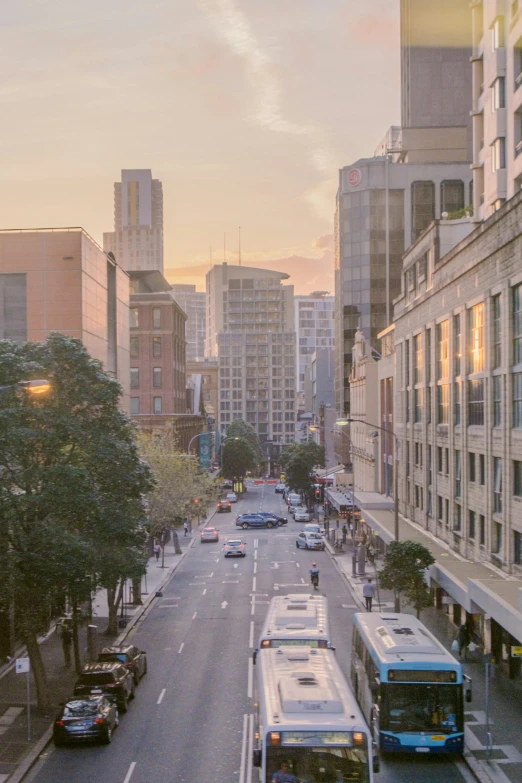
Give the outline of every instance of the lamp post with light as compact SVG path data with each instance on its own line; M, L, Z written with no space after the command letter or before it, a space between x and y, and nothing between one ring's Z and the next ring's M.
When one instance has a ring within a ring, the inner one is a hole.
M38 395L43 394L49 391L51 387L50 381L42 379L40 380L23 380L14 384L0 385L0 392L11 390L25 391L29 394Z

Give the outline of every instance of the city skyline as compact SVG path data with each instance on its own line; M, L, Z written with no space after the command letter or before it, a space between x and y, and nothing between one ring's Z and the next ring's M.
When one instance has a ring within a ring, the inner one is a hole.
M71 10L60 0L51 5L25 0L7 12L2 59L12 78L4 90L4 105L10 121L4 132L4 188L0 194L3 228L81 225L100 243L113 226L113 185L124 168L151 169L164 186L165 274L172 283L193 282L202 290L212 248L214 262L223 262L223 233L227 234L227 261L237 261L238 227L242 226L242 259L245 264L289 272L299 294L325 287L333 291L333 256L330 244L338 169L362 153L370 154L387 126L399 117L398 3L393 0L376 0L369 14L365 2L331 2L326 8L305 0L297 17L291 4L207 0L195 4L182 0L173 7L160 1L146 11L137 4L92 4ZM241 35L249 42L243 50Z

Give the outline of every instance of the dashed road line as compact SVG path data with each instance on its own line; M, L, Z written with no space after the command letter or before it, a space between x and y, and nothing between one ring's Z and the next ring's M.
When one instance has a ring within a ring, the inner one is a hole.
M130 766L124 779L123 783L129 783L130 780L136 766L136 762L131 762Z
M252 698L253 694L253 662L252 658L249 658L248 665L248 675L247 690L247 694L248 698Z
M205 595L207 591L207 588L206 588L202 591L202 595Z
M250 623L249 642L249 648L253 648L254 640L253 642L254 636L254 623L252 620Z
M197 615L197 611L195 611L192 617L193 621L195 619Z
M161 692L157 701L157 705L161 704L166 692L166 689L163 689Z
M178 648L178 653L179 655L182 651L184 647L185 642L182 642L179 649Z

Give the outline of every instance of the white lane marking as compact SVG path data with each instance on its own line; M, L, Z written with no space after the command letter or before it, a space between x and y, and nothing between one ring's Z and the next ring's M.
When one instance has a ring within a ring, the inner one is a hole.
M160 609L164 609L177 608L178 606L178 604L160 604L159 607Z
M246 783L252 783L252 777L253 767L251 762L252 758L254 726L254 715L250 713L249 720L248 745L247 756L247 774Z
M192 617L193 621L195 619L197 615L197 611L195 611Z
M178 653L179 655L182 651L184 647L184 641L183 644L182 642L178 651Z
M465 763L461 761L456 761L455 765L461 774L466 783L475 783L476 779L471 770L467 767Z
M223 580L222 583L225 584L235 584L239 583L239 580Z
M254 559L256 562L257 558L258 553L256 549L254 552Z
M126 775L123 783L129 783L131 777L136 766L136 762L131 762L129 769Z
M248 673L247 694L248 698L252 698L253 694L253 662L252 658L249 658L248 665Z
M157 701L157 705L161 704L166 692L166 689L163 689L161 692Z
M256 585L257 577L255 576L253 576L253 582L252 591L255 592L256 590Z
M250 623L249 642L249 648L253 648L254 630L254 623L252 620Z
M239 783L244 783L245 779L245 765L247 745L247 727L248 715L244 713L243 720L243 731L242 735L241 756L239 776Z
M296 567L299 568L300 566L300 564L298 563L296 563Z
M228 602L227 601L223 601L221 604L221 608L225 610L228 605Z
M258 541L257 537L254 541L254 547L257 551L258 545Z
M301 581L304 585L305 583L305 579L301 577Z
M202 595L205 595L207 591L207 588L205 588L202 593Z
M189 583L189 586L201 586L206 584L206 582L198 582L194 583Z
M253 573L256 574L257 572L257 562L254 562L254 569Z
M255 611L255 598L256 597L252 596L251 614L252 615L254 615Z

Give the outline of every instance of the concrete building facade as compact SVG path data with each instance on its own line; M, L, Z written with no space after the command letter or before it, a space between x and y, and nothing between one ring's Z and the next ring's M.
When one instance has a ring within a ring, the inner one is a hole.
M334 319L335 299L326 292L314 292L307 296L294 296L296 338L297 342L297 360L296 369L298 401L298 409L302 409L304 401L305 383L305 377L306 369L310 362L312 356L316 349L333 348L334 334ZM307 409L306 403L303 409Z
M219 367L219 425L222 434L226 434L227 426L235 419L243 419L254 427L262 443L272 442L271 452L273 456L282 445L293 442L295 425L296 354L293 297L293 286L281 284L289 275L275 271L224 264L213 266L207 274L207 329L206 356L217 358Z
M154 179L150 170L136 169L138 170L121 170L121 182L114 183L114 232L104 233L103 240L105 251L112 252L120 266L127 270L157 270L163 273L164 266L163 253L163 193L161 181Z
M177 284L172 286L172 294L176 302L180 305L187 316L187 320L185 325L186 351L187 362L202 361L205 355L206 321L206 312L207 308L206 297L206 293L196 291L196 286L187 284Z
M314 351L310 358L310 362L306 370L305 377L305 411L311 413L314 420L317 416L322 405L335 408L334 360L334 352L332 348L319 348Z
M219 406L218 359L207 359L199 361L186 361L187 387L191 386L194 390L196 399L201 403L198 410L203 407L207 415L216 420Z
M90 355L101 361L106 371L119 380L123 390L122 407L129 411L129 277L82 228L59 229L0 231L0 339L43 341L52 332L56 331L81 339Z

